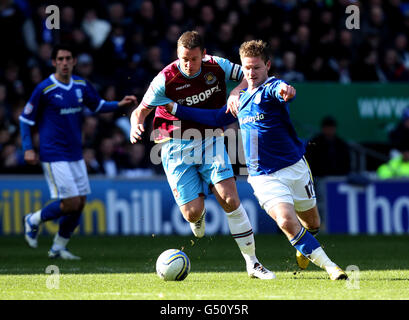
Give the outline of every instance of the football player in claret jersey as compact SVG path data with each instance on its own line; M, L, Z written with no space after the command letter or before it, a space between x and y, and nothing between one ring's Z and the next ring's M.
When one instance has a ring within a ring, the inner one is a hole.
M120 101L106 101L101 98L93 87L85 80L72 74L76 59L72 49L65 45L56 45L52 53L52 63L56 71L36 87L19 118L25 161L29 164L35 164L41 161L42 166L52 199L57 199L36 212L30 213L23 217L25 239L30 247L37 248L39 227L41 223L59 218L59 229L54 238L52 246L48 253L50 258L60 258L68 260L75 260L80 259L66 249L72 234L79 223L80 217L86 201L86 195L91 192L85 164L82 154L82 132L81 128L84 108L86 107L95 112L113 112L119 107L130 107L138 103L135 96L126 96ZM39 157L33 146L31 128L37 127L39 134Z
M174 101L194 107L218 109L225 105L227 96L226 82L231 80L241 82L232 92L237 98L240 89L248 85L242 81L243 75L240 65L232 63L226 59L206 54L202 38L196 31L187 31L178 38L177 51L178 59L163 69L152 81L140 104L132 113L130 139L133 144L141 139L146 116L155 108L155 116L153 121L155 141L162 144L161 154L163 167L175 199L184 217L188 221L195 236L199 238L205 235L205 217L204 192L209 187L226 214L230 231L238 246L246 262L246 268L249 276L262 279L272 279L276 276L258 261L255 252L255 242L251 224L246 211L239 200L233 170L225 148L221 129L213 124L201 125L194 119L190 121L181 120L168 113L164 105ZM214 150L222 150L218 155ZM229 97L228 102L233 101Z
M268 71L271 64L268 58L267 44L261 41L252 40L242 44L240 48L240 55L244 75L248 83L248 88L241 91L239 108L237 115L241 131L247 166L249 174L248 181L251 185L262 208L272 217L291 243L296 249L296 259L300 268L305 269L310 261L327 271L331 280L347 279L346 273L333 262L328 257L319 243L314 236L318 233L320 225L320 219L316 204L316 200L311 172L304 157L305 147L298 137L289 117L289 102L294 98L296 93L295 88L274 77L268 77ZM197 119L202 123L212 123L221 126L229 124L238 120L230 113L226 113L226 107L215 111L184 107L177 104L169 104L167 108L180 119Z

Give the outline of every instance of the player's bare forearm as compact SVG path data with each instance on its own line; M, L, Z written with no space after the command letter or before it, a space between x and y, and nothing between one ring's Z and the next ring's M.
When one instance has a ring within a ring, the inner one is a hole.
M146 107L141 104L138 104L140 105L136 108L135 108L130 117L131 126L142 123L143 124L146 118L150 113L154 109L148 108Z
M227 103L227 108L226 113L230 112L231 114L232 112L233 116L237 117L239 106L239 100L240 92L243 88L244 89L248 87L247 79L243 78L239 85L234 88L230 93Z
M130 117L131 128L130 135L130 140L133 144L142 139L142 135L144 131L144 123L146 118L150 113L153 109L147 108L140 104L132 113Z

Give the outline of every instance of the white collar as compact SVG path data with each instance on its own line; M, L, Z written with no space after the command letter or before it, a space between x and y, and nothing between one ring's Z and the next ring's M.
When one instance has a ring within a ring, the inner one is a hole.
M202 69L201 66L198 72L192 76L189 76L183 72L180 66L180 62L178 60L177 62L177 66L179 70L183 76L189 79L192 79L196 77L201 73Z
M263 83L249 91L250 94L252 94L258 90L259 88L272 79L276 77L273 76L272 77L268 77Z
M69 84L65 84L59 81L55 78L54 74L51 74L50 78L54 84L55 84L59 87L65 90L70 90L73 84L73 79L71 76Z

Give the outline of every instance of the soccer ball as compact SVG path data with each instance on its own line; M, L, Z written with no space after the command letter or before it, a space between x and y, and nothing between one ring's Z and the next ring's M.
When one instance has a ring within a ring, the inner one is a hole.
M180 250L176 249L168 249L161 254L158 258L156 264L156 271L158 276L166 281L181 281L186 278L190 271L190 261L188 257L185 253Z

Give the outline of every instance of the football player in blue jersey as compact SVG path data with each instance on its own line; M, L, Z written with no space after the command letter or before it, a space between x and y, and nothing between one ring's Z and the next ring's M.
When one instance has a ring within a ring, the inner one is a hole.
M328 272L331 280L347 279L347 275L342 269L329 259L320 244L314 236L318 233L320 226L320 219L316 204L316 200L311 172L304 157L305 147L298 137L289 117L289 102L295 98L296 92L295 88L281 80L267 76L271 63L268 58L268 51L265 43L258 39L242 43L239 51L244 75L248 83L248 88L241 91L239 109L230 113L227 107L217 110L206 110L181 106L175 103L167 106L168 110L179 118L204 123L210 123L218 125L226 125L236 121L236 114L240 125L247 167L249 174L248 181L251 185L262 208L272 217L291 243L296 249L296 259L300 268L305 269L310 261Z
M76 59L72 49L68 46L60 44L54 47L52 54L52 63L55 68L55 72L37 86L34 90L19 119L25 161L29 164L37 164L40 160L52 199L57 199L36 212L27 214L23 219L25 239L30 247L37 248L39 227L43 222L60 218L58 231L54 238L52 246L48 253L50 258L60 258L68 260L75 260L80 259L67 250L67 245L73 232L78 225L82 211L86 202L86 195L91 192L86 168L82 153L82 135L81 130L84 108L86 107L95 112L113 112L119 107L129 107L135 105L137 101L135 96L126 96L120 101L104 101L92 86L85 80L72 74ZM38 130L39 136L39 154L35 151L32 140L32 130L35 126Z

